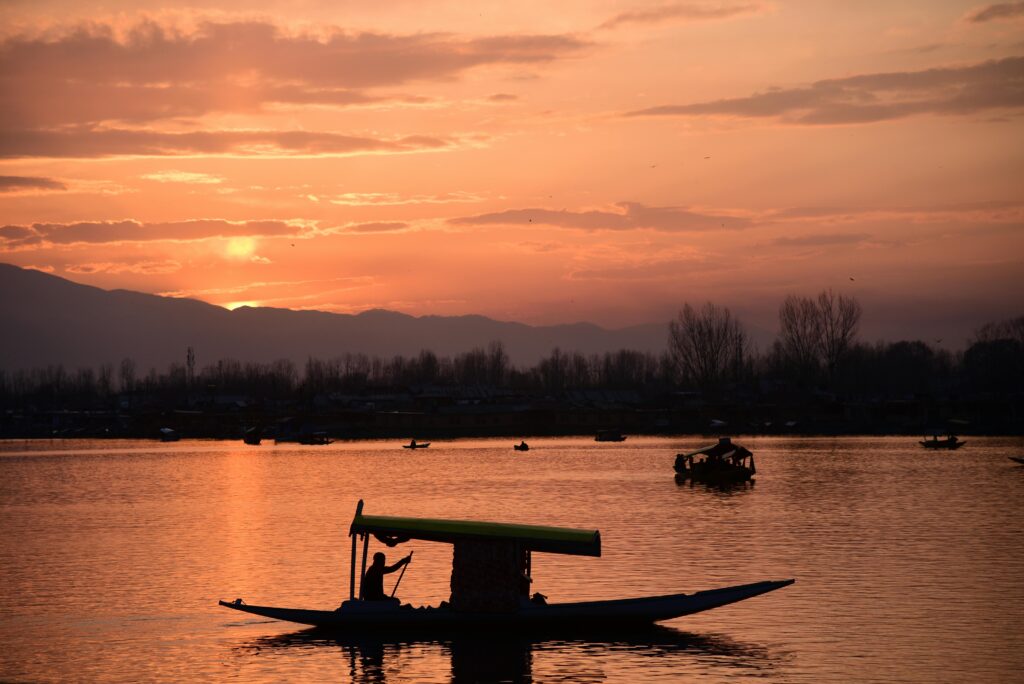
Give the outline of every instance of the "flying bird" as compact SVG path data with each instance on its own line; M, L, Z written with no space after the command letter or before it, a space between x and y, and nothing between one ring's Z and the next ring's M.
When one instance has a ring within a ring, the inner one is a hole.
M852 276L850 276L849 279L851 281L855 281L855 278Z

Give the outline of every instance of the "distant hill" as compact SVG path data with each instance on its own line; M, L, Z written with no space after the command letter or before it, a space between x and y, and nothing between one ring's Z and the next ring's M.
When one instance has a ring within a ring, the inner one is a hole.
M170 362L184 363L187 346L195 349L198 368L227 357L245 361L269 361L287 357L300 366L310 356L327 360L349 352L388 357L396 355L412 356L427 348L440 356L450 356L500 340L515 365L532 365L556 348L588 354L628 349L660 353L666 346L667 324L645 324L611 331L589 323L536 327L474 315L416 317L384 310L372 310L353 315L283 309L243 307L232 311L195 300L165 297L124 290L103 290L37 271L0 263L0 368L11 370L60 363L71 369L134 358L142 372L154 367L163 372Z

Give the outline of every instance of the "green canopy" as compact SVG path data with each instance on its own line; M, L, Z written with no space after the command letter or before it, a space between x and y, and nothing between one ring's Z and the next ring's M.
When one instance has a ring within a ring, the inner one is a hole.
M525 550L575 555L600 556L600 531L557 527L473 521L362 515L363 502L359 501L350 529L350 534L372 534L390 546L412 539L450 543L468 539L505 540L518 542Z
M726 458L730 457L737 452L742 456L747 456L752 455L750 451L739 445L731 442L730 438L720 438L719 442L682 455L686 457L701 455L716 456Z

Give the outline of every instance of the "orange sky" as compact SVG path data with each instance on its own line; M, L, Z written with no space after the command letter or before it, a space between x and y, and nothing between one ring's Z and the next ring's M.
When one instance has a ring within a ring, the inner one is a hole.
M78 282L193 297L224 306L243 303L352 313L379 306L416 315L476 313L534 324L588 320L610 327L666 320L686 301L728 304L748 323L773 332L778 304L787 293L811 294L830 286L861 299L867 338L943 337L960 342L982 321L1021 314L1024 272L1024 1L992 4L946 0L712 0L697 2L250 2L75 2L64 0L12 1L0 6L0 261L39 268Z

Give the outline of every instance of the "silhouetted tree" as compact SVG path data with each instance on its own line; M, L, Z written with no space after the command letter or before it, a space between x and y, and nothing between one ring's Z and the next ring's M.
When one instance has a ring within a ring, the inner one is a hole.
M136 364L134 360L130 358L123 358L120 364L119 377L120 387L120 391L130 393L135 389Z
M979 328L975 331L975 341L982 342L989 342L1001 339L1013 339L1024 345L1024 315L1000 321L987 323Z
M820 293L817 299L817 307L820 320L821 338L820 336L821 355L829 374L829 378L833 379L837 366L850 347L857 333L862 312L862 308L855 298L833 293L831 288Z
M822 322L817 306L813 300L795 295L787 295L779 309L779 318L780 330L777 351L787 369L799 384L804 385L813 382L819 370L823 335Z
M692 382L705 391L717 390L728 378L735 377L735 370L742 365L747 343L747 338L739 321L733 317L729 309L709 302L697 311L688 302L669 326L669 351L679 375L684 382Z

